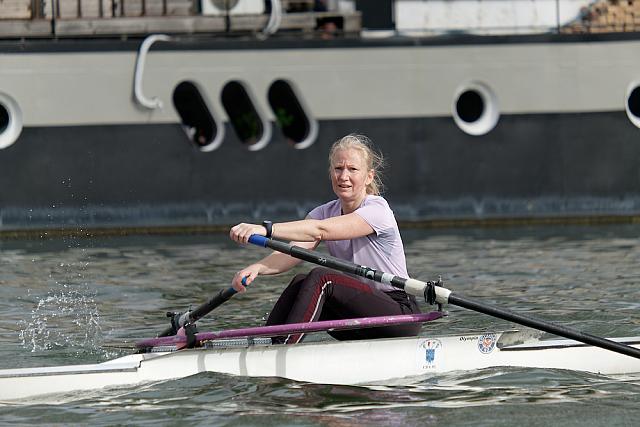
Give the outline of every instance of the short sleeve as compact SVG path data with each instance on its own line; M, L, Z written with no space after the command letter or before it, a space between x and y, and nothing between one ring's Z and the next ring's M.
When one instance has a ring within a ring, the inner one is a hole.
M310 211L308 215L309 218L317 220L322 220L331 217L339 215L340 211L340 205L339 200L333 200L322 205L318 206Z
M308 217L312 219L319 220L324 218L324 216L322 214L323 209L321 208L324 206L317 206L317 207L313 209L308 213Z
M355 211L355 212L367 222L375 232L378 235L396 227L396 224L394 216L388 204L384 198L377 196L369 196L366 203Z

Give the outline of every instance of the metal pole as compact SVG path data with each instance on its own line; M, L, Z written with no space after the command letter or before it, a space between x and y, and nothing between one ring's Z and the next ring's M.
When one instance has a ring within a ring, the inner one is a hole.
M55 1L51 1L51 14L52 12L51 20L51 32L55 37L56 31L56 17L58 2L58 0L53 0Z

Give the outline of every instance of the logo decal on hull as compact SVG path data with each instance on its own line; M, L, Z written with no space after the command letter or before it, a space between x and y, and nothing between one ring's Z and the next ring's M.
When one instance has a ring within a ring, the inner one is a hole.
M488 354L492 352L495 347L496 341L496 334L492 333L488 333L479 336L477 344L480 352L484 354Z
M437 364L439 349L442 348L442 344L440 340L434 339L426 339L419 343L418 350L418 360L419 366L423 369L436 369Z

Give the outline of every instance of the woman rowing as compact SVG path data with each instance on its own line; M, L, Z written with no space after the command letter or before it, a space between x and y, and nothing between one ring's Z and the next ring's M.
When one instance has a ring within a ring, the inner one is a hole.
M304 220L272 224L266 220L263 225L242 223L231 228L230 236L234 241L246 244L251 235L256 234L288 241L303 248L315 249L321 241L325 241L330 255L402 277L408 277L403 245L396 220L386 200L380 196L382 156L373 149L370 141L366 136L350 134L333 143L329 156L329 173L333 189L337 199L314 208ZM419 309L413 297L394 287L319 267L306 274L297 274L281 295L269 315L267 325L283 324L362 317L419 313ZM242 279L249 285L258 275L269 275L287 272L301 261L280 252L275 252L237 272L231 284L239 293L245 290ZM339 340L410 336L417 335L420 329L419 323L368 329L329 332L334 337ZM276 338L275 342L296 343L302 341L303 333Z

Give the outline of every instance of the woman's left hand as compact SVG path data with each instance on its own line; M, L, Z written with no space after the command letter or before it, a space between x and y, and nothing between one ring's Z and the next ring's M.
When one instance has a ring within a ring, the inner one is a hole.
M250 236L256 234L263 236L266 236L266 231L265 227L261 225L244 223L241 223L231 228L230 233L230 238L238 243L247 244Z

